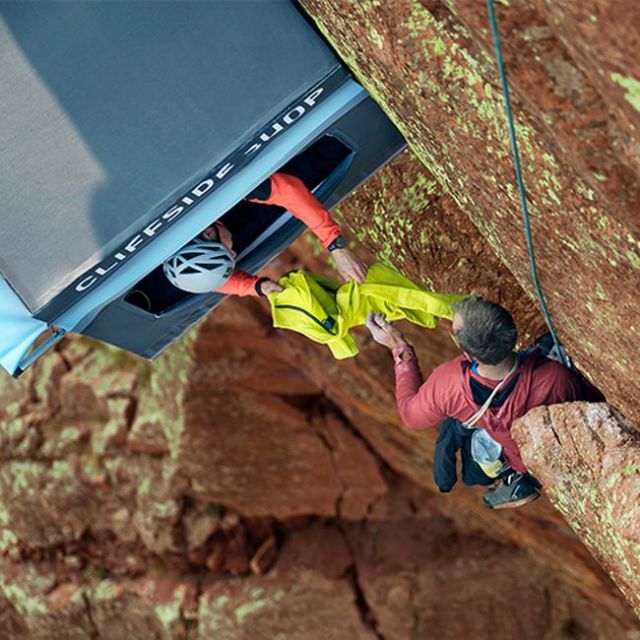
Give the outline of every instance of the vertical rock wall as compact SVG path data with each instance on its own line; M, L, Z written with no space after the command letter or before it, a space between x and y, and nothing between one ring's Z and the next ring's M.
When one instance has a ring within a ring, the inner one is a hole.
M627 77L624 98L619 83L613 96L607 93L611 83L593 81L607 74L593 70L605 56L606 42L618 41L614 49L620 53L635 42L637 27L624 11L608 11L608 5L627 6L622 2L573 3L536 3L516 0L496 4L502 33L530 205L537 259L543 290L561 338L579 364L630 419L639 422L637 368L632 358L638 340L637 295L640 283L640 259L638 227L638 175L634 84ZM393 2L337 0L303 0L304 6L359 79L404 133L411 147L443 189L453 199L532 300L533 294L502 100L484 6L475 1L399 0ZM577 12L584 14L589 4L598 5L602 29L610 35L599 43L598 54L584 66L575 50L587 51L597 35L579 27L571 30L576 46L565 46L569 31L561 40L555 34L562 30L561 15L569 23ZM423 231L410 210L389 209L380 213L381 226L406 228L412 236ZM378 251L393 251L393 243L379 233ZM615 59L622 65L622 52Z
M266 307L255 301L231 300L151 365L88 341L68 340L19 381L5 380L2 386L0 489L0 638L146 639L266 638L422 638L426 632L453 639L474 628L480 637L537 639L541 637L609 638L627 640L639 626L614 586L548 506L540 503L527 512L504 515L482 510L478 493L462 487L445 497L433 493L429 469L434 435L404 432L395 413L389 356L361 334L362 355L356 360L336 363L325 349L294 334L271 330ZM445 332L418 330L414 336L426 370L455 349ZM295 266L309 251L304 240L272 266L275 271ZM514 584L520 585L505 609L502 595ZM469 607L469 593L487 606Z

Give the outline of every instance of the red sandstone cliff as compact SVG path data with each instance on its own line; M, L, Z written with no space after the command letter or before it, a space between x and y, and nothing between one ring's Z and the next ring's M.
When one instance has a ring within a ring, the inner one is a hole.
M405 432L395 411L390 357L361 333L359 358L336 363L326 350L293 334L272 330L263 302L230 300L153 364L147 364L88 341L68 340L19 381L2 380L0 399L0 638L348 639L353 638L421 639L427 637L632 639L640 633L640 624L605 568L633 606L638 607L638 481L636 325L638 278L638 151L634 3L593 0L561 3L512 1L498 7L521 136L542 282L561 337L583 370L603 389L614 407L575 405L536 410L518 424L516 433L527 461L544 483L548 498L521 510L496 514L481 507L480 493L460 486L447 496L436 494L430 477L435 434ZM362 245L436 290L484 293L513 310L525 342L543 327L531 289L485 12L476 1L303 1L349 64L405 133L415 153L402 155L342 204L338 215ZM426 372L456 352L444 329L432 332L408 328ZM326 268L304 239L272 266L274 273L295 267Z
M421 638L431 632L453 640L473 630L482 638L626 638L640 626L617 589L546 500L519 511L497 514L480 506L481 493L460 487L444 497L433 492L430 463L435 436L403 431L395 411L389 355L361 334L362 356L342 363L329 358L327 350L294 334L272 330L264 302L231 300L154 364L143 363L93 343L71 339L19 381L6 381L3 387L0 537L2 541L0 638L377 638ZM427 369L455 350L445 331L410 330ZM285 269L300 264L292 252L272 268ZM295 246L300 256L314 263L304 239Z

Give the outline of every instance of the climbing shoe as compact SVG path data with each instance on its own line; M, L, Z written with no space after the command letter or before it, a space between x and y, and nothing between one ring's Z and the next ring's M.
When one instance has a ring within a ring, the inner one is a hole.
M538 489L542 486L534 477L527 473L519 473L511 470L502 477L494 488L487 490L483 498L485 505L493 509L503 509L520 507L533 501L540 497Z

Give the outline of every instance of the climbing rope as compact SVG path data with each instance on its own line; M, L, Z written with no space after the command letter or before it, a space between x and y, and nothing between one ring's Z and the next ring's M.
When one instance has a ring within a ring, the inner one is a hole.
M570 367L570 362L560 345L539 283L535 258L525 189L523 181L512 110L503 59L497 23L494 10L493 0L486 0L497 61L504 99L512 152L514 161L516 178L523 215L525 237L527 242L532 279L546 323L554 343L554 347L565 366Z

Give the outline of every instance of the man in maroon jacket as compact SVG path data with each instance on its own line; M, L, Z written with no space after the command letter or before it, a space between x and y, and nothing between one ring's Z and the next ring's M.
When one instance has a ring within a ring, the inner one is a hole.
M497 487L487 490L484 500L489 507L499 509L521 506L539 497L539 484L527 471L518 448L510 433L512 422L534 407L578 400L602 401L602 395L572 371L540 354L538 350L531 352L514 352L517 332L512 316L500 305L474 296L453 305L453 337L465 354L437 367L424 383L414 350L399 330L386 320L382 314L369 314L367 325L375 341L392 351L396 378L396 399L401 418L410 429L421 430L437 424L448 418L455 418L470 428L481 428L501 447L504 464Z

